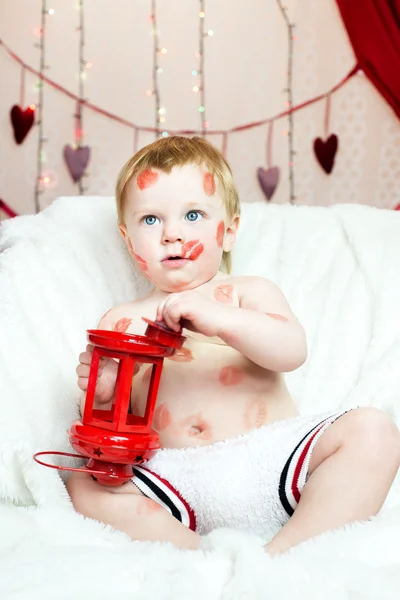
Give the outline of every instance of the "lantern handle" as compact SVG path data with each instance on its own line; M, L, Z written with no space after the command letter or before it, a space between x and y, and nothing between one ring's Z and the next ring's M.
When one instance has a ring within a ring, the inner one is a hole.
M54 465L40 460L36 457L46 455L57 455L85 459L87 460L87 457L78 454L68 453L57 451L45 451L41 452L38 452L33 455L33 459L40 465L56 469L58 470L82 472L95 475L105 475L113 479L113 475L108 472L89 469L84 467L85 468L80 468L66 467L58 465Z

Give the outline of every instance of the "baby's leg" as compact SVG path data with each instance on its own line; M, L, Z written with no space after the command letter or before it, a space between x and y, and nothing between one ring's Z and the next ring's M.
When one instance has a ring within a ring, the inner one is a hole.
M265 548L271 554L280 553L324 531L336 528L354 521L366 520L379 511L386 497L400 465L400 432L392 420L381 411L370 408L361 408L344 414L323 433L317 442L312 454L309 469L309 478L302 492L299 503L292 517Z
M107 524L129 535L133 540L148 541L164 541L171 542L181 548L198 549L200 541L200 536L188 528L174 517L158 503L144 496L134 484L129 482L118 488L108 488L100 485L93 480L90 475L82 472L74 472L67 481L67 488L76 511L83 515Z

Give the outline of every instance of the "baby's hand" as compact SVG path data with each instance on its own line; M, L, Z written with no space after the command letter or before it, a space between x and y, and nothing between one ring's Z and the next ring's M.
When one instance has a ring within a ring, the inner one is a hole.
M209 337L217 336L220 329L222 317L226 314L227 310L232 310L232 308L208 298L201 294L192 290L179 293L172 293L158 306L156 320L165 322L168 327L174 331L179 332L182 327Z
M104 404L111 401L114 392L118 369L118 364L114 359L103 357L100 361L96 386L95 401L100 404ZM88 387L88 382L93 352L93 345L88 345L85 352L81 353L79 356L80 363L76 369L76 372L78 376L78 387L84 392L86 392Z

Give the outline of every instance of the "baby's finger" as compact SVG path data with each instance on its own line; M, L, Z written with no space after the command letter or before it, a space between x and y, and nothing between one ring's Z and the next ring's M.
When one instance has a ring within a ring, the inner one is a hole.
M86 347L86 351L89 352L93 352L94 346L90 344L89 343Z
M78 378L78 386L82 391L86 391L88 387L88 379L86 378Z
M84 352L79 355L79 362L83 364L90 365L92 360L92 353L86 352Z

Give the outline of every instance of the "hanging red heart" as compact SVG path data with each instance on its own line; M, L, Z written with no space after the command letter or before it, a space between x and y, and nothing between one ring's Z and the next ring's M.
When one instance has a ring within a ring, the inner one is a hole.
M90 156L90 147L86 146L79 147L75 149L69 145L64 145L64 159L70 174L74 182L77 183L81 178L89 162Z
M325 141L320 138L316 138L314 141L314 152L318 162L326 173L329 174L332 172L334 165L335 158L338 148L338 138L336 134L331 134Z
M258 168L257 173L258 180L261 188L265 195L268 201L271 199L274 194L279 181L280 172L279 167L271 167L267 169Z
M24 110L18 105L14 105L10 112L11 121L13 128L15 141L17 144L21 144L29 132L32 127L34 120L35 108L31 106Z

